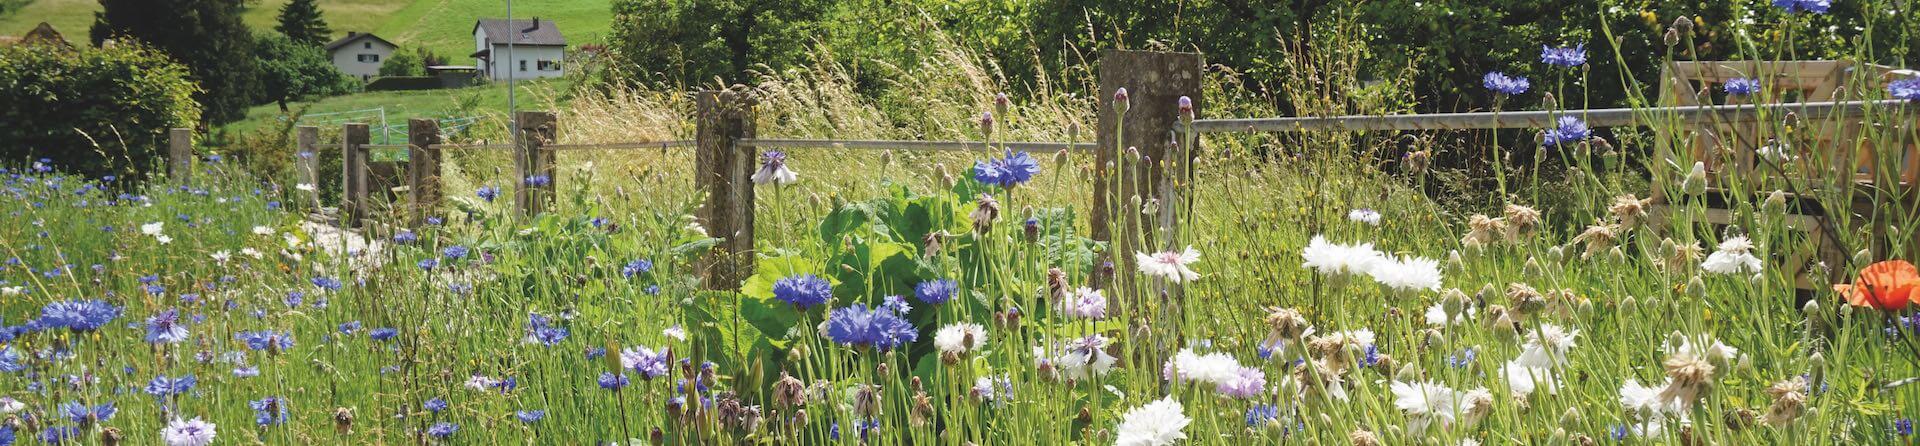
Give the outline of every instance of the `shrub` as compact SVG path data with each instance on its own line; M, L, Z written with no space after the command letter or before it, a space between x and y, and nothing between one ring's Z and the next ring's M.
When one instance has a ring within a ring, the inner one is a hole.
M187 70L161 53L132 45L116 45L97 49L58 50L44 46L17 46L0 48L0 124L0 158L13 163L48 158L56 168L91 175L115 175L134 180L164 164L168 128L190 126L199 120L201 110L192 98L198 89L188 78Z
M338 71L321 48L296 42L284 36L272 34L260 34L256 39L253 56L261 71L262 96L261 101L278 104L282 112L288 111L288 102L351 93L360 85L357 81Z

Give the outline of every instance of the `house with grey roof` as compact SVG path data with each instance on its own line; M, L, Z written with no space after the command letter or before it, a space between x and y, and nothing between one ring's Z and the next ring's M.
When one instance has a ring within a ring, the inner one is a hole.
M369 33L349 32L347 36L326 44L324 48L335 67L345 74L367 81L379 75L379 70L384 62L390 57L397 48L396 44Z
M565 72L564 64L566 39L553 21L536 18L530 19L482 19L477 21L473 30L476 51L471 55L476 61L481 75L494 80L550 78L563 76Z

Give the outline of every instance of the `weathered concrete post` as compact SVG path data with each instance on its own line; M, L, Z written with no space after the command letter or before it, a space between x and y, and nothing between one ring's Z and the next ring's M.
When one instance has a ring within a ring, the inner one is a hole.
M193 164L192 142L193 130L185 128L171 128L169 132L168 158L169 162L169 175L179 179L186 179L190 177Z
M366 209L369 204L369 180L370 172L368 166L369 150L366 146L370 143L370 127L363 123L348 123L343 126L342 137L343 191L339 213L344 227L359 227L366 215Z
M555 170L556 153L543 147L556 139L557 118L553 112L537 111L521 111L516 114L515 123L518 133L514 149L515 170L518 183L515 196L515 206L521 216L530 217L546 211L554 198Z
M1176 199L1174 185L1186 186L1190 149L1176 148L1180 121L1177 100L1184 95L1192 100L1197 114L1204 102L1201 93L1203 63L1200 54L1118 50L1103 51L1098 68L1099 91L1095 157L1093 206L1090 221L1093 239L1109 242L1118 277L1125 278L1134 269L1133 252L1153 252L1171 247L1174 222L1172 212L1160 212L1160 222L1142 222L1141 207L1150 200L1157 200L1169 209ZM1117 107L1114 94L1123 87L1129 92L1124 111ZM1131 280L1120 280L1121 295L1134 295ZM1126 152L1130 148L1138 149L1138 161Z
M305 201L316 210L320 207L319 184L319 157L317 152L319 136L319 128L312 126L298 126L296 130L296 158L294 162L296 173L296 188L305 197Z
M408 163L407 167L409 199L409 224L416 227L424 224L427 217L434 215L442 199L441 180L441 151L433 146L442 142L438 121L433 119L413 118L408 121Z
M697 121L695 182L698 190L706 193L706 199L696 216L710 235L724 240L701 263L704 287L713 290L734 290L752 273L754 238L754 191L751 177L756 167L754 149L738 144L741 138L752 138L755 134L754 98L743 86L723 91L701 91L696 98Z

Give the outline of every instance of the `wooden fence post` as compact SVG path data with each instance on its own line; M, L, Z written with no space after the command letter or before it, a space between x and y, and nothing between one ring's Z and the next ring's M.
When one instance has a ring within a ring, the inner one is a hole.
M315 210L320 208L319 179L319 156L317 151L319 135L319 128L312 126L298 126L296 130L296 153L295 166L297 178L296 190L304 189L303 193L306 197L306 201Z
M740 139L755 137L754 99L743 87L722 91L701 91L696 98L697 121L695 182L697 189L707 195L696 216L708 233L724 241L707 254L700 265L706 290L736 290L753 269L754 229L754 191L751 176L756 168L754 148L738 144Z
M1150 252L1174 248L1172 212L1165 212L1177 199L1174 183L1185 187L1190 172L1184 154L1192 153L1190 149L1176 149L1180 120L1177 102L1182 95L1191 98L1197 114L1204 102L1201 93L1203 63L1200 54L1118 50L1108 50L1101 53L1098 70L1099 96L1095 154L1093 208L1090 216L1091 234L1096 241L1107 241L1120 279L1135 269L1133 252ZM1141 204L1151 199L1159 199L1163 205L1159 223L1141 222ZM1116 108L1112 95L1122 87L1129 91L1128 107L1123 114ZM1131 280L1119 280L1121 295L1134 295ZM1138 164L1131 163L1126 148L1137 148L1141 158ZM1168 178L1169 166L1176 175ZM1152 230L1159 225L1165 233Z
M171 128L169 132L169 174L177 179L186 179L190 177L193 164L192 142L193 130L185 128Z
M370 144L370 129L367 123L349 123L344 125L342 135L343 191L339 215L345 227L358 227L365 216L366 207L370 205L368 188L369 180L368 158L370 154L366 145Z
M441 151L430 146L442 143L438 121L433 119L413 118L408 121L408 142L409 146L407 171L409 183L410 224L414 226L420 226L436 211L442 199L441 180Z
M515 122L518 134L514 150L516 179L519 185L516 189L515 205L520 215L530 217L545 211L553 197L555 178L555 155L553 151L544 149L543 146L555 140L557 119L553 112L535 111L521 111L516 114Z

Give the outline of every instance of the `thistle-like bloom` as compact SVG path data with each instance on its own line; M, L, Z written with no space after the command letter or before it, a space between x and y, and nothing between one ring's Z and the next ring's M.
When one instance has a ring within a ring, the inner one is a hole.
M1754 247L1753 243L1745 236L1735 236L1721 242L1716 251L1708 256L1701 264L1701 268L1706 271L1721 274L1755 274L1761 272L1763 265L1762 260L1750 253Z
M154 344L161 344L178 343L188 338L188 330L179 319L178 311L174 309L168 309L147 318L145 323L147 331L144 341Z
M1809 12L1819 14L1824 14L1828 12L1831 6L1831 0L1773 0L1771 5L1782 9L1789 13Z
M826 320L819 327L820 334L842 345L870 347L885 351L917 340L917 332L911 323L902 318L900 314L885 307L870 309L864 304L855 304L851 306L834 309Z
M1587 63L1587 53L1582 43L1572 47L1549 47L1543 44L1541 58L1542 62L1551 65L1566 67L1577 67Z
M1592 134L1586 123L1575 116L1567 115L1558 118L1558 127L1543 132L1542 145L1548 147L1555 147L1565 145L1575 145L1587 140Z
M995 198L989 194L983 193L976 198L976 208L970 215L976 233L983 234L990 232L993 224L1000 214L999 204Z
M1483 86L1499 94L1508 95L1518 95L1527 92L1530 88L1530 82L1527 78L1518 76L1510 76L1500 72L1494 71L1483 76Z
M772 292L777 299L788 303L803 311L810 307L825 304L832 296L831 284L827 280L811 274L801 274L780 279L775 282L772 288Z
M1128 411L1116 427L1116 446L1160 446L1172 444L1187 437L1183 430L1192 420L1184 414L1183 406L1170 396Z
M922 282L915 286L915 296L919 301L931 305L938 305L954 297L957 289L957 283L949 279L935 279Z
M89 332L100 328L110 322L121 314L121 309L98 299L79 301L69 300L50 303L43 307L41 316L35 323L43 329L65 328L79 332Z
M1887 87L1890 97L1897 99L1902 99L1912 101L1920 101L1920 77L1897 80L1889 82Z
M669 373L669 366L672 360L670 350L664 347L656 351L644 346L637 346L620 351L621 364L623 368L630 369L642 375L643 379L649 380L665 376Z
M755 184L766 184L771 183L777 185L789 184L797 181L797 174L786 166L786 154L781 151L768 151L761 154L762 162L761 167L750 177Z
M1017 151L1009 149L1005 153L1003 157L997 159L990 157L984 160L977 160L974 167L974 178L981 183L1009 188L1028 182L1042 169L1037 161L1024 151Z
M1722 87L1725 93L1731 97L1744 97L1753 95L1758 93L1761 87L1758 79L1752 78L1734 78L1726 81Z
M1106 317L1107 301L1101 290L1084 287L1080 287L1060 301L1060 311L1064 315L1076 318L1091 319L1102 319Z
M189 420L174 419L162 430L163 438L168 446L209 446L216 436L216 425L196 417Z
M1176 284L1196 280L1201 276L1188 266L1199 261L1200 253L1189 245L1182 251L1167 251L1151 254L1140 252L1136 252L1136 259L1141 273L1151 277L1159 277Z

